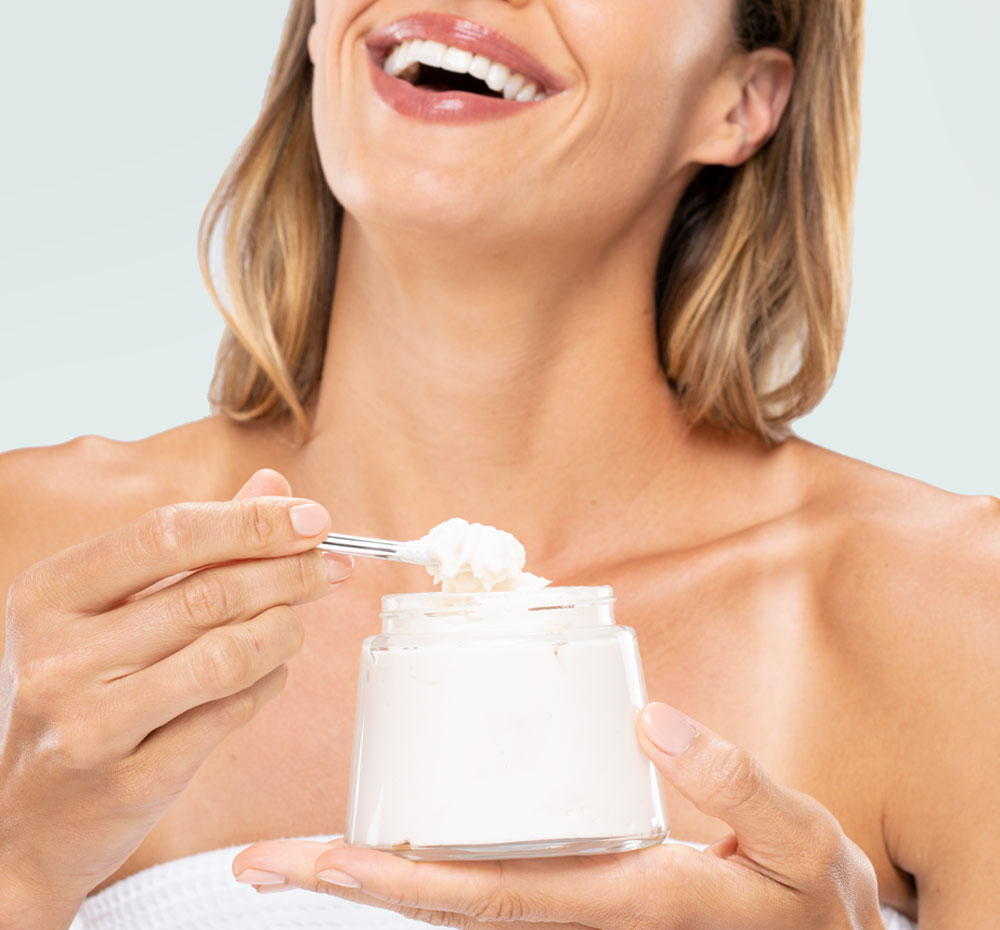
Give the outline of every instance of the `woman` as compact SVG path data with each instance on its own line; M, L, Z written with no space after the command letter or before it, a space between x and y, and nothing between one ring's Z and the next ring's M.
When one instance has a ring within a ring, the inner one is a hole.
M210 911L299 914L321 902L325 921L381 927L380 910L339 910L319 894L256 898L231 880L217 891L194 855L283 836L328 837L343 831L358 644L373 628L380 594L427 586L419 571L388 565L353 566L313 549L329 529L409 540L454 514L511 529L527 546L531 569L563 583L612 583L621 618L638 631L650 695L638 738L666 779L673 837L709 847L670 845L621 856L504 864L415 864L321 840L256 843L231 858L234 877L263 891L303 887L455 926L879 927L919 915L922 929L984 925L996 908L987 827L1000 795L994 775L998 502L958 498L788 438L788 424L826 391L841 344L857 134L860 4L856 0L484 1L419 10L388 0L294 0L262 114L205 216L203 255L217 242L225 259L220 301L230 326L213 382L219 415L131 445L91 439L2 459L7 638L4 656L0 924L37 928L115 926L181 908L171 878L193 862L177 926L197 925ZM402 60L395 48L417 38L486 56L530 99L499 103L453 72Z

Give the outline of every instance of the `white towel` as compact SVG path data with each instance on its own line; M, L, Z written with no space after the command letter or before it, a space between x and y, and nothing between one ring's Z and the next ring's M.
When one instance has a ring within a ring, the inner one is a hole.
M385 910L355 904L333 896L297 890L263 895L233 880L231 862L244 845L194 855L151 867L117 882L87 899L69 930L413 930L430 926ZM898 912L885 908L883 912L887 930L913 930L916 926ZM323 842L328 837L308 837Z

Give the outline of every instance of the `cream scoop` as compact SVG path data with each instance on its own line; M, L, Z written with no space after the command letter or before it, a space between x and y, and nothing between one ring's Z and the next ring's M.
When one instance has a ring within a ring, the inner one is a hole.
M445 593L467 593L501 591L536 590L550 585L548 580L524 571L525 551L520 542L511 534L493 527L455 517L437 526L421 539L407 542L332 534L316 547L321 550L423 565Z
M540 589L551 584L547 579L523 571L526 556L524 547L512 534L480 523L472 523L460 518L453 518L437 526L417 542L428 551L429 558L427 568L435 583L441 585L443 593L465 593Z

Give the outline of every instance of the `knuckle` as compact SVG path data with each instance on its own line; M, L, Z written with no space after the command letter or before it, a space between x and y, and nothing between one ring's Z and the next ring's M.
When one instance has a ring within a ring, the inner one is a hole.
M152 791L152 769L140 756L124 759L117 765L110 768L104 782L105 790L125 807L130 808L143 801Z
M486 889L470 910L468 915L477 921L504 922L516 922L530 919L530 909L526 900L506 883L501 872L497 883Z
M622 880L627 880L629 887L635 889L634 897L636 918L634 924L635 930L670 930L674 925L672 920L668 925L666 914L662 905L664 883L667 875L674 865L675 851L670 847L665 847L667 854L657 858L655 869L649 857L637 857L620 860L622 875Z
M310 551L294 557L294 563L291 569L294 575L292 582L295 591L294 598L310 598L317 594L324 593L330 589L330 577L326 571L326 563L321 555L315 551Z
M109 793L126 808L134 808L140 806L155 794L157 779L164 777L163 767L150 765L143 757L125 760L108 773L105 784Z
M30 617L33 611L56 608L59 602L58 581L48 569L47 560L43 560L23 570L11 581L7 590L5 606L7 621L14 629L29 628L31 624Z
M728 746L714 759L709 768L710 800L720 802L730 807L745 805L756 799L760 792L766 789L766 779L763 778L759 765L754 758L735 746Z
M477 921L517 922L523 920L525 916L525 910L522 904L517 898L506 891L498 889L477 903L471 915Z
M8 668L12 673L12 692L20 708L41 722L59 718L66 701L66 697L73 692L67 683L79 681L80 674L79 657L74 649L50 643L41 650L35 642L27 643L23 641L11 645Z
M323 557L317 552L311 551L294 558L296 576L294 580L300 594L306 595L330 587Z
M78 773L93 771L104 767L109 760L106 741L97 738L78 723L63 723L52 724L47 727L42 741L43 753L52 765L62 769Z
M6 612L8 619L18 619L22 610L27 608L35 599L35 592L38 587L35 580L37 575L37 566L31 566L13 579L8 588L6 598Z
M240 502L242 519L241 526L245 542L252 547L257 550L266 548L274 535L275 520L265 503L257 499L249 499Z
M259 703L253 690L248 689L229 697L221 702L218 708L218 715L223 726L229 729L238 729L251 721L259 709Z
M129 809L154 809L158 812L162 807L165 800L169 802L179 796L193 775L195 769L186 758L153 758L141 751L111 767L105 780L108 789L120 804Z
M869 890L868 901L877 900L878 888L878 877L874 864L862 848L845 836L846 846L846 855L849 865L846 873L851 877L851 885L855 890L865 888Z
M852 877L860 874L858 868L861 859L870 867L866 856L846 835L835 816L814 798L804 796L807 811L808 825L800 834L801 858L804 864L804 878L819 886L828 887L832 885L848 889L853 881Z
M296 611L288 605L279 605L268 610L262 616L266 616L268 623L276 632L281 643L281 653L289 658L297 653L304 643L305 637L304 626Z
M215 624L234 616L235 598L228 585L215 571L201 571L182 581L177 589L178 607L184 617L197 627Z
M846 846L846 837L841 830L826 824L818 824L809 839L810 855L814 876L825 881L838 876L848 863L849 859Z
M229 628L212 630L202 636L191 654L192 676L198 687L211 694L224 696L235 692L246 678L249 660L244 638Z
M60 659L46 655L22 658L17 664L16 675L16 694L19 703L26 708L36 708L40 710L52 710L55 706L55 683L64 680Z
M287 606L283 611L286 615L285 622L288 634L288 641L292 650L292 655L298 653L304 644L305 638L305 631L303 623L295 610Z
M457 914L446 912L415 908L402 907L398 909L402 915L414 920L423 922L433 926L456 928L454 930L463 930L475 924L470 924L469 920Z
M190 513L180 505L170 504L158 507L148 513L145 519L141 520L138 528L140 555L144 556L150 554L162 557L174 557L182 551L191 535Z

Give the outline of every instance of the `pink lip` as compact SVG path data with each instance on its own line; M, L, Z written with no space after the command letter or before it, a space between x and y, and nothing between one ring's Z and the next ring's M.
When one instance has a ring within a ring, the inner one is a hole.
M435 122L465 122L504 117L533 106L536 102L516 102L457 91L431 93L385 73L381 66L394 48L405 41L417 38L434 40L484 56L522 74L549 97L565 89L566 83L525 50L499 34L477 23L444 14L427 12L408 16L369 36L367 40L370 68L373 84L380 97L392 108L404 115Z

